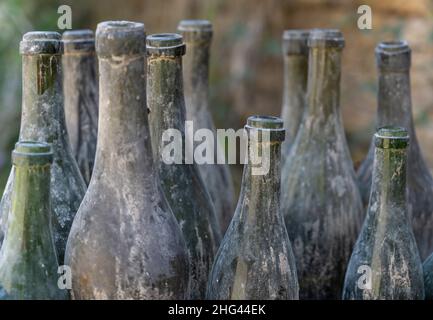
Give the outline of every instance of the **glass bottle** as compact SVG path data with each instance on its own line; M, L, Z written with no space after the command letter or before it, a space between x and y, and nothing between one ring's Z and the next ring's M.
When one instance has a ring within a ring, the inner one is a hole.
M210 110L209 103L209 70L210 50L213 32L211 23L206 20L182 20L178 26L178 30L182 35L187 48L184 60L184 80L186 111L186 120L193 121L194 131L204 128L212 130L214 137L218 137ZM199 171L204 180L215 207L217 218L221 228L221 232L224 234L231 220L235 209L234 188L229 166L225 162L224 149L224 145L220 145L215 142L214 153L214 160L215 164L202 164L198 165Z
M308 72L308 46L307 42L309 34L309 30L285 30L282 39L282 44L284 64L284 77L283 96L282 117L286 131L286 138L282 145L282 154L284 159L288 156L290 148L294 142L305 110Z
M57 284L58 280L58 262L52 235L51 222L50 191L50 171L53 155L49 144L29 142L19 142L12 154L14 180L11 197L11 210L9 215L6 235L0 253L0 299L26 300L31 299L67 299L67 291L59 288Z
M86 184L89 184L94 162L96 148L98 121L98 93L97 70L97 61L95 51L95 44L93 31L89 30L73 30L63 32L62 38L64 45L64 54L62 58L63 72L63 86L65 102L65 107L66 123L73 154L76 160Z
M378 89L378 108L377 121L379 127L390 125L403 127L407 129L411 138L411 142L408 148L408 175L407 180L409 216L412 222L413 230L418 246L421 258L425 259L433 250L433 180L428 168L423 159L416 135L412 115L410 84L411 49L405 41L381 42L376 48L376 60L379 72ZM359 187L365 205L367 205L372 183L372 172L374 153L374 146L372 142L366 158L362 163L357 173Z
M144 24L126 21L107 21L98 24L96 35L96 48L99 64L99 121L98 140L95 164L90 185L74 221L68 241L65 262L70 266L72 274L72 298L77 299L187 299L189 295L189 263L185 244L178 224L163 195L158 174L153 165L152 152L146 107L146 62L145 33Z
M147 37L148 70L147 93L147 105L150 110L149 117L151 137L155 163L158 168L164 193L181 227L188 248L191 265L191 299L204 299L206 287L210 271L220 240L220 232L211 198L201 177L196 164L187 164L183 154L179 163L172 163L166 159L164 149L169 147L163 141L163 135L170 130L177 130L182 137L176 146L181 150L186 143L185 130L185 106L183 94L182 73L182 56L185 52L185 46L180 35L176 34L155 34Z
M433 300L433 254L431 254L426 260L423 264L424 281L425 291L425 299L428 300Z
M265 116L250 116L247 121L246 129L249 137L248 146L249 157L248 162L244 167L241 191L235 214L224 237L213 266L207 292L207 298L219 300L270 299L298 299L299 289L294 258L290 242L280 210L281 144L285 137L283 122L280 118ZM261 155L261 162L251 160L259 158L251 155Z
M85 193L86 187L75 160L72 154L65 122L62 88L62 79L61 56L63 52L63 47L60 34L56 32L29 32L24 35L20 45L23 66L22 73L23 80L22 114L19 141L27 141L46 142L52 144L53 154L53 162L51 172L51 198L53 235L58 257L59 264L63 264L65 248L72 222ZM0 205L1 228L4 232L7 228L8 215L11 209L11 194L13 187L14 174L12 169Z
M344 45L344 38L340 31L329 29L311 30L308 42L309 50L309 69L307 91L307 107L295 141L285 162L282 171L281 206L289 236L292 241L298 272L301 299L340 299L346 267L361 224L363 213L362 203L356 183L355 175L344 132L339 105L341 64L341 56Z
M355 246L347 269L343 293L343 299L369 300L403 300L424 299L424 287L421 261L409 218L407 209L406 188L407 147L409 143L409 137L406 129L392 126L380 128L374 136L375 150L371 193L365 221Z

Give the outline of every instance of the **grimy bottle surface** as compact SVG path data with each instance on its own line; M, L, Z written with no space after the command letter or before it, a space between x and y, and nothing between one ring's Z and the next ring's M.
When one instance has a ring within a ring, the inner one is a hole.
M212 24L206 20L182 20L178 26L178 30L182 35L186 45L186 54L184 60L184 80L185 88L186 120L193 121L194 131L205 128L211 130L215 138L217 137L215 126L210 112L209 103L209 67L210 49L213 31L212 30ZM219 145L215 140L214 156L215 164L200 164L198 168L211 196L216 212L223 235L226 230L231 220L235 209L234 188L229 166L224 162L224 145ZM217 164L219 158L222 163Z
M185 156L181 156L181 163L166 163L164 149L169 147L162 141L164 132L169 129L179 130L182 137L176 146L181 153L186 142L185 133L185 106L183 94L182 75L182 56L185 52L185 47L179 34L156 34L147 37L148 72L147 91L147 104L150 110L149 117L154 159L160 174L163 191L181 227L188 248L191 265L191 299L204 299L206 287L211 267L221 238L213 204L201 177L196 164L185 164Z
M93 168L96 149L98 118L98 93L97 70L97 60L95 52L95 46L94 35L91 30L74 30L64 32L62 38L64 45L64 55L62 56L63 72L63 87L64 91L66 123L73 154L80 169L82 176L88 186L90 179Z
M185 244L179 226L162 193L158 174L153 165L152 152L146 107L146 69L145 32L143 23L123 21L109 21L98 24L96 35L96 48L99 64L99 82L100 86L99 107L99 122L98 141L95 164L90 185L74 221L67 245L65 263L70 266L72 274L72 295L74 299L187 299L189 295L189 263Z
M290 148L294 142L297 133L305 110L308 72L308 46L307 42L309 34L309 30L287 30L283 32L282 42L284 65L284 77L283 96L282 117L286 131L286 138L282 145L282 154L284 159L288 156Z
M24 141L46 142L52 144L53 152L53 162L51 170L51 203L53 212L52 219L53 235L58 256L59 264L63 264L65 247L69 233L74 217L83 198L86 188L85 184L71 151L70 145L65 123L62 88L61 55L63 51L63 47L60 34L56 32L29 32L24 35L20 45L20 52L22 56L22 75L23 79L22 112L19 140ZM11 195L14 177L13 167L0 204L1 230L6 230L8 217L11 207Z
M408 175L407 180L409 217L411 217L414 234L417 242L421 258L424 259L433 252L433 180L428 168L425 163L418 143L413 123L410 86L410 79L411 49L405 41L379 43L376 49L376 59L379 73L378 88L378 108L377 121L379 127L389 125L400 126L408 129L411 142L408 148L408 165L407 169ZM374 152L374 146L372 142L366 159L362 163L357 173L360 190L365 205L367 205L371 187Z
M409 137L406 129L392 126L380 128L374 136L375 151L373 171L372 189L366 218L355 246L347 269L342 299L371 300L403 300L424 299L424 292L423 275L421 261L408 214L406 192L407 147L409 143Z
M263 116L250 116L245 127L248 137L248 162L244 167L241 191L235 214L222 242L214 264L209 282L207 294L207 299L228 300L261 299L271 300L280 299L298 299L299 289L294 258L290 242L280 210L281 143L286 135L281 118Z
M296 260L300 289L300 299L340 299L347 264L359 231L363 214L362 203L356 183L354 171L343 128L339 106L341 63L341 55L344 44L343 35L337 30L318 29L310 31L309 44L309 69L307 91L307 107L296 139L282 170L281 206L288 233L293 245L293 249Z
M12 154L14 180L11 198L11 210L9 215L6 235L0 253L0 299L11 299L15 300L28 299L68 299L67 291L58 288L58 261L52 235L51 224L50 189L50 169L53 157L52 149L48 144L31 142L19 142Z
M423 265L424 280L425 292L425 299L428 300L433 300L433 252L426 260Z

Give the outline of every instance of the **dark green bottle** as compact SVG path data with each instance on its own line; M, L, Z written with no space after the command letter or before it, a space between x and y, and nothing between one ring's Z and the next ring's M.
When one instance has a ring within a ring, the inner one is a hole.
M431 254L424 263L423 266L424 277L425 293L425 299L428 300L433 300L433 254Z
M19 141L29 141L46 142L52 144L53 152L53 162L51 172L51 204L53 212L52 219L53 232L59 263L63 264L65 248L72 222L85 193L86 187L75 160L72 154L65 123L62 88L62 79L61 56L63 52L63 46L60 34L56 32L29 32L24 35L20 45L20 52L22 56L22 71L23 83L21 128L19 137ZM1 229L6 231L7 221L11 206L11 197L14 175L12 170L0 204Z
M287 30L283 32L282 43L284 66L284 77L283 96L282 117L286 131L286 138L282 145L282 154L284 159L288 156L290 148L293 144L301 122L303 114L305 110L308 72L308 46L307 42L309 34L309 30Z
M207 298L221 300L268 299L298 299L299 289L295 263L291 245L280 210L281 144L285 137L283 122L280 118L265 116L253 116L248 118L245 128L249 136L248 147L249 156L248 161L244 168L241 191L236 211L222 242L213 266L207 292ZM261 163L253 161L252 153L261 155Z
M74 299L187 299L189 295L189 263L186 247L178 224L162 192L158 172L154 167L146 107L146 59L145 32L143 23L123 21L106 21L98 24L96 35L96 48L99 64L99 129L95 164L90 185L74 221L68 241L65 259L66 264L71 267L72 277L72 295Z
M347 269L342 299L371 300L403 300L424 299L424 287L421 261L408 214L406 186L407 150L409 142L409 135L405 128L391 127L380 128L374 136L375 150L371 193L365 221L355 246Z
M292 242L298 273L301 299L340 299L347 264L359 231L363 215L363 208L356 182L353 167L344 132L339 105L340 90L341 56L345 41L339 30L311 30L308 42L309 48L309 59L306 110L295 141L283 166L282 177L281 207L289 236Z
M413 230L418 246L421 258L425 259L433 250L433 180L428 168L423 159L416 135L412 115L410 80L411 50L406 41L380 42L376 48L376 60L379 74L378 85L378 105L377 122L379 127L389 125L400 126L407 129L411 138L411 143L408 148L408 175L407 180L409 216L412 222ZM367 205L372 183L372 172L374 153L374 146L373 141L366 158L362 163L357 173L360 190L365 205Z
M57 284L58 280L58 261L52 235L51 222L50 189L50 171L53 155L51 148L48 144L29 142L18 142L12 155L14 181L11 196L11 210L9 215L6 235L0 253L0 299L11 299L15 300L28 299L68 299L67 291L59 288Z
M178 147L181 151L186 144L185 129L185 107L183 94L182 73L182 56L185 52L185 47L179 34L155 34L147 37L148 70L147 93L147 104L150 110L149 116L151 136L155 162L158 167L164 193L181 227L188 248L191 265L191 299L203 299L211 267L221 238L214 208L206 187L195 164L186 164L184 154L180 163L167 164L164 159L166 144L162 141L164 132L170 129L178 130L182 137Z
M211 130L216 138L217 137L215 127L210 110L209 103L209 70L210 50L213 32L211 23L206 20L182 20L178 26L178 30L182 35L187 48L184 60L184 79L185 89L186 119L192 121L194 126L194 131L204 128ZM231 220L235 208L234 189L233 183L229 167L225 164L224 149L224 145L220 145L215 142L214 153L215 164L200 164L198 168L210 194L215 208L217 218L221 228L221 232L224 233ZM217 165L219 157L222 163Z
M63 33L62 38L64 45L64 54L62 58L63 70L63 86L65 102L65 109L66 123L73 154L76 160L86 184L89 184L93 168L96 149L98 118L98 99L97 60L95 52L95 43L93 31L89 30L72 30Z

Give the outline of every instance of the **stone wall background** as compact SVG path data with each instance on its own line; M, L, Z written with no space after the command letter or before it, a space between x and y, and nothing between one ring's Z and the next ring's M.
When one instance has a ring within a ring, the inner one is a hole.
M238 128L244 125L246 118L252 114L264 114L279 115L282 95L282 63L280 41L282 30L289 28L333 27L343 30L346 41L344 52L341 90L341 105L346 133L356 166L366 153L375 126L374 121L376 110L376 71L374 57L374 48L379 40L406 39L413 49L412 62L412 91L414 115L419 140L429 167L433 167L433 0L365 0L361 1L333 0L272 0L264 1L242 0L80 0L70 1L38 0L34 1L16 0L1 0L0 5L0 191L10 168L9 154L17 138L20 115L20 59L17 45L24 32L38 29L57 30L57 9L60 4L70 4L73 12L73 28L95 28L98 21L116 19L144 21L148 34L159 32L174 32L179 20L187 18L200 18L212 20L214 27L211 68L211 107L217 126L221 128ZM357 7L362 4L370 4L373 14L373 29L366 31L357 29ZM234 167L235 180L239 183L239 168Z

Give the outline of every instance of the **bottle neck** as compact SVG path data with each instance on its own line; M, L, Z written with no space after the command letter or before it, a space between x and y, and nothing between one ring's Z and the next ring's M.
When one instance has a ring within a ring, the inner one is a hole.
M174 129L180 131L183 144L185 140L185 104L183 90L182 61L182 56L169 57L157 56L150 56L148 59L148 79L147 83L148 99L148 106L150 110L150 116L152 143L154 154L154 159L158 160L161 156L164 145L162 138L163 132L168 129Z
M47 142L54 144L54 150L58 149L58 145L67 143L67 134L65 128L65 119L63 105L61 62L61 55L54 55L43 54L39 55L23 55L22 62L23 68L22 72L23 83L22 112L20 134L20 140Z
M407 154L405 149L388 149L376 148L373 170L372 187L368 213L369 212L388 219L406 219L406 161Z

